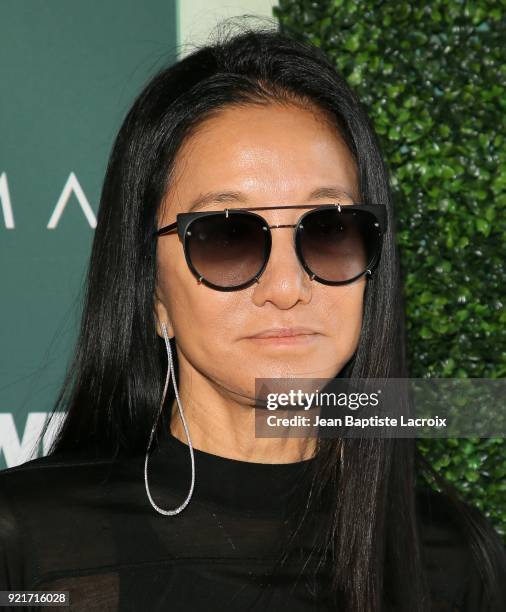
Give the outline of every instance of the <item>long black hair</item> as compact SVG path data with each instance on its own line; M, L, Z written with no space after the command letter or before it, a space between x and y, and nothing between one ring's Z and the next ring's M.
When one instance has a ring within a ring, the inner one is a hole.
M359 99L320 49L269 27L246 27L237 33L220 32L218 40L197 49L178 62L158 72L145 86L123 121L111 153L103 186L87 279L83 314L75 352L53 411L67 412L49 453L56 454L81 448L110 453L144 453L158 409L167 365L165 347L157 333L153 304L156 276L156 245L151 233L156 229L157 211L171 181L175 158L182 144L203 121L228 106L250 104L296 104L305 108L316 107L331 116L355 159L359 174L359 187L363 203L387 205L388 229L379 266L366 284L363 324L356 351L338 376L353 378L407 378L401 281L388 172L372 125ZM325 491L332 504L328 524L322 527L322 539L332 551L333 582L341 609L359 612L380 611L387 586L390 600L402 611L420 612L429 608L416 511L416 447L413 439L319 439L315 459L318 491ZM502 552L497 536L487 523L467 511L453 489L432 473L429 465L421 463L419 467L440 480L463 520L490 596L500 597L498 581ZM173 405L174 395L169 390L166 406Z

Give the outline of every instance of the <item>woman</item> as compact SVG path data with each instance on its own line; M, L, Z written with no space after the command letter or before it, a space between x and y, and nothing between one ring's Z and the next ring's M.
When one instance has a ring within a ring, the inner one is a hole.
M504 610L505 553L497 536L482 516L464 504L446 484L446 495L415 487L415 448L413 439L256 438L254 432L255 378L406 378L401 292L387 172L371 124L358 100L321 51L270 30L246 31L196 51L151 79L129 112L115 142L105 178L89 270L85 307L75 356L56 407L69 410L50 455L1 473L0 589L68 591L75 610L345 610L349 611ZM331 223L337 213L355 239L339 247ZM363 206L352 219L346 206Z

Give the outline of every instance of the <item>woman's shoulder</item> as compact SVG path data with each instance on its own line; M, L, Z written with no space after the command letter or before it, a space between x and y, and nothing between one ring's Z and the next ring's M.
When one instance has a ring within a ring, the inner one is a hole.
M418 523L422 549L421 554L432 594L435 610L457 610L461 612L478 612L482 610L502 610L503 608L488 608L485 604L485 576L482 569L484 559L479 557L480 546L475 539L476 533L488 532L494 541L495 550L505 558L504 545L483 514L468 502L458 500L454 501L448 494L434 490L428 487L418 487L416 495ZM482 525L478 532L471 527L470 520Z
M61 485L66 481L78 483L97 475L112 464L112 458L104 455L98 455L86 450L76 450L57 453L44 456L29 460L15 466L0 470L0 493L22 495L23 491L33 496L34 492L46 490L52 485Z
M462 518L458 512L458 508L448 494L432 489L427 486L419 486L416 490L416 510L421 529L421 533L427 544L438 542L440 545L444 542L459 547L465 546L465 540L463 539L462 522ZM468 509L472 507L466 502L464 502Z
M0 471L0 590L24 589L35 582L46 560L54 557L64 542L69 545L74 544L76 550L82 550L84 541L99 529L102 509L100 502L105 496L113 462L106 458L100 459L88 452L66 452L37 458Z
M73 451L43 456L0 471L0 540L5 531L12 531L12 522L5 518L10 514L34 524L46 520L49 513L53 513L60 507L63 511L68 503L73 503L80 499L85 499L88 492L95 490L100 482L106 482L112 471L113 463L110 458L98 457L86 451Z

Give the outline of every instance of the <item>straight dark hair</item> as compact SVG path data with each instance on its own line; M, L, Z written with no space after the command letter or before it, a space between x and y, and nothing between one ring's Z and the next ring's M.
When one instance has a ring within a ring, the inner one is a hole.
M321 50L268 27L245 27L239 33L220 32L217 41L197 49L175 64L158 72L145 86L125 118L112 149L103 186L88 273L81 326L75 352L53 411L67 413L48 453L59 454L81 449L110 455L144 453L159 406L167 364L163 340L157 335L153 304L156 276L156 244L151 235L157 224L157 211L172 179L175 158L184 140L206 119L230 106L254 104L292 104L325 112L345 140L357 164L362 203L387 205L389 227L378 268L367 283L362 330L355 354L337 376L353 378L407 378L402 286L388 173L374 129L360 101ZM315 460L314 505L325 495L333 505L319 535L323 554L331 553L336 609L359 612L380 611L386 596L396 609L420 612L430 609L417 520L415 485L417 467L444 488L464 529L491 602L501 606L500 574L506 567L502 548L496 533L479 514L473 512L418 454L413 439L319 439ZM168 391L166 407L173 405L174 393Z

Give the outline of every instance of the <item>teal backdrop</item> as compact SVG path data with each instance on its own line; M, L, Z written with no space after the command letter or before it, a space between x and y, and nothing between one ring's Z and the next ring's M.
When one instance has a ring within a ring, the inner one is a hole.
M44 447L31 448L54 402L76 334L81 310L81 288L90 251L103 176L114 137L135 96L158 68L176 60L178 38L175 0L123 1L2 0L0 17L0 320L0 469L13 466L44 453Z

